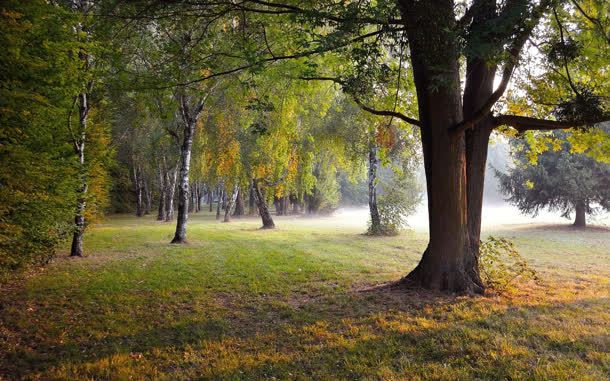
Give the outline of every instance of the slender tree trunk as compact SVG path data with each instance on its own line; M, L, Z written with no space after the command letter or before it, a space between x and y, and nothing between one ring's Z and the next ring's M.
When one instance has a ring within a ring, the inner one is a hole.
M456 39L451 35L455 22L453 4L450 0L442 0L438 3L428 2L401 1L400 5L410 43L409 47L418 99L419 117L422 124L421 135L427 186L430 236L428 246L416 268L402 280L406 283L431 289L458 292L482 292L482 288L472 276L473 269L465 269L470 248L468 236L466 157L464 133L454 133L450 129L463 119L459 70L459 57Z
M377 176L379 160L377 154L377 144L372 140L369 145L368 176L368 199L371 223L369 230L369 233L375 235L380 234L381 230L381 224L379 212L377 204Z
M214 193L211 187L209 187L208 194L209 210L210 214L213 210Z
M236 196L235 209L233 215L235 217L240 217L244 215L244 210L243 193L241 188L239 188L238 191L237 198Z
M177 166L172 168L167 174L167 178L166 182L167 186L165 207L166 205L165 221L169 222L174 219L174 200L178 171Z
M578 201L576 202L575 203L575 218L574 225L575 227L584 228L586 227L586 203L583 201Z
M230 222L231 212L235 204L239 189L238 185L235 185L231 196L228 200L226 209L225 210L224 218L224 222Z
M145 207L144 214L146 215L150 214L150 213L152 209L152 195L151 190L148 184L146 177L143 180L144 193L145 197Z
M74 142L75 151L78 156L79 170L79 177L80 183L77 189L77 203L74 221L75 223L71 248L70 256L75 257L83 257L83 239L86 223L84 214L86 205L86 198L88 187L86 166L85 165L85 142L89 108L88 101L88 96L85 92L78 95L79 107L79 121L80 139Z
M216 214L216 220L219 220L220 218L221 209L223 201L224 193L224 188L220 187L219 186L218 197L217 207Z
M196 190L197 199L196 206L197 204L196 211L199 212L201 211L202 201L202 189L203 187L201 183L197 183Z
M186 227L188 218L189 196L190 187L189 184L189 175L191 155L194 131L195 131L195 121L188 118L189 119L184 121L184 134L181 149L180 174L178 190L178 214L175 234L171 243L186 243Z
M136 217L142 217L144 213L141 180L139 171L139 167L136 162L134 158L133 169L133 177L134 187L136 202Z
M275 228L275 225L268 208L267 203L265 199L257 182L253 180L253 188L255 197L255 201L263 224L262 229L271 229Z
M84 150L84 143L83 141L78 150L78 154L80 167L80 185L77 190L77 205L74 222L75 222L75 227L72 240L70 256L75 257L83 257L83 238L85 227L85 220L84 213L86 205L86 195L88 187L86 176Z
M157 221L165 221L165 205L166 197L165 193L166 187L165 180L165 176L161 167L160 161L157 165L157 174L159 189L159 199L158 210Z

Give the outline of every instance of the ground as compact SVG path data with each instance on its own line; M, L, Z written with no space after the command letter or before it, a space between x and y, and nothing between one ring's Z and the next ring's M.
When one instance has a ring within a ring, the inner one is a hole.
M451 296L376 287L401 277L415 266L426 243L426 233L408 231L396 237L378 238L363 236L360 228L344 227L332 219L278 218L276 231L258 230L260 221L251 218L223 224L204 214L190 218L187 245L170 245L174 225L155 222L152 217L115 216L90 230L86 239L87 258L72 259L64 251L47 267L29 272L0 287L0 378L13 379L306 379L326 380L353 379L415 380L424 379L459 380L474 379L605 380L610 372L609 332L610 231L603 228L582 231L563 226L507 226L483 233L511 238L540 275L542 281L522 283L511 293L481 297Z

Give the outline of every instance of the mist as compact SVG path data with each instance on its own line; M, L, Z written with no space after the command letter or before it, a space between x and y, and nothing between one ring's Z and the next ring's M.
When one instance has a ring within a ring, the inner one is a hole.
M551 212L547 210L541 210L535 217L521 213L516 207L507 202L499 190L498 181L493 170L505 171L512 163L509 146L506 140L500 136L495 136L495 141L489 146L488 157L488 162L485 179L484 200L482 215L482 228L487 230L515 225L571 225L573 221L573 214L570 219L562 217L560 212ZM332 216L321 218L318 223L331 223L340 226L359 228L366 230L369 218L369 210L367 205L354 206L354 205L340 207ZM428 231L428 222L427 199L425 189L425 176L422 168L418 176L422 185L423 197L414 214L406 217L408 229L424 232ZM587 220L590 225L605 226L610 226L610 213L601 213L587 216ZM366 200L366 186L358 189L363 194L358 198Z

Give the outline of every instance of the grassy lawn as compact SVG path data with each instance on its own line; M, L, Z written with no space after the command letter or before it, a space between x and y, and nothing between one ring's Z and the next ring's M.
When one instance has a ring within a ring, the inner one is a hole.
M331 219L320 222L303 218L278 218L276 231L258 231L259 219L238 220L229 224L217 223L212 216L203 214L190 218L188 246L169 245L174 225L154 222L151 217L116 216L91 230L85 242L89 257L69 260L63 253L54 263L0 288L0 378L13 379L314 379L319 380L358 379L410 380L429 379L458 380L475 379L606 380L610 372L609 329L610 231L602 229L576 231L566 227L515 226L485 233L511 238L541 276L542 282L522 284L511 294L476 297L453 297L419 292L381 289L373 287L401 277L416 264L426 243L425 233L409 232L390 238L372 238L360 235L360 228L343 228Z

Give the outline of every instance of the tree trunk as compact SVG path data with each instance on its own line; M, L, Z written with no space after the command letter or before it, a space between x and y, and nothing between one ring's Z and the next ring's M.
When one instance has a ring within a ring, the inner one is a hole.
M577 201L575 204L575 218L574 225L575 227L584 228L586 227L586 203L583 201Z
M178 171L177 166L175 166L166 173L167 178L166 181L167 188L165 193L166 195L166 200L165 205L166 209L165 216L165 221L169 222L174 219L174 198L176 186Z
M368 199L371 223L369 230L370 234L376 235L381 233L381 224L379 212L377 204L377 173L379 160L377 154L377 147L374 141L371 141L369 145L368 176Z
M257 213L256 201L254 200L256 199L255 194L254 187L254 183L252 182L249 187L248 198L248 205L249 209L248 212L249 215L253 215Z
M203 187L201 183L197 183L196 190L197 199L196 206L196 212L200 212L202 208L202 189Z
M468 236L466 154L464 132L454 133L450 129L463 119L459 70L459 57L456 39L452 36L455 20L453 4L450 0L435 2L400 1L400 5L410 43L411 58L418 99L419 118L422 124L421 135L427 186L430 236L428 246L416 268L401 282L430 289L469 293L482 292L482 288L472 276L474 269L467 269L469 247Z
M87 121L89 109L87 94L82 93L78 95L79 105L79 121L80 139L74 142L74 147L75 151L78 156L80 185L77 189L77 206L74 221L75 223L70 254L71 257L83 257L83 237L86 223L84 213L86 205L86 197L88 188L86 167L85 166L85 144Z
M190 120L184 121L184 131L183 142L181 148L180 176L179 180L178 195L178 214L175 235L171 242L172 243L186 243L186 227L188 218L189 196L190 187L189 184L189 175L191 155L194 131L195 131L195 121Z
M238 217L240 217L244 215L244 203L242 193L243 195L242 189L238 189L238 193L236 199L235 205L235 209L233 215L233 216Z
M157 163L157 174L159 189L159 199L158 210L157 221L165 221L165 202L166 197L165 193L166 187L165 180L165 176L161 167L161 163Z
M224 222L230 222L231 212L235 204L239 189L238 185L235 185L231 196L228 200L226 209L225 210L224 218Z
M143 181L143 186L145 198L145 207L144 214L146 215L150 214L150 213L152 209L152 196L150 187L148 186L148 182L146 178L144 178Z
M296 215L300 214L300 202L299 198L295 195L294 194L290 197L292 202L293 208L293 214L297 214Z
M141 180L138 166L134 159L133 168L133 177L134 187L136 202L136 217L142 217L144 213Z
M211 187L209 187L208 192L209 211L210 213L214 210L213 209L214 193Z
M219 220L220 218L221 207L222 205L224 193L224 188L220 188L219 186L218 197L217 207L216 214L216 220Z
M253 181L254 198L263 224L262 229L271 229L275 228L275 225L268 208L267 203L265 199L257 182Z

